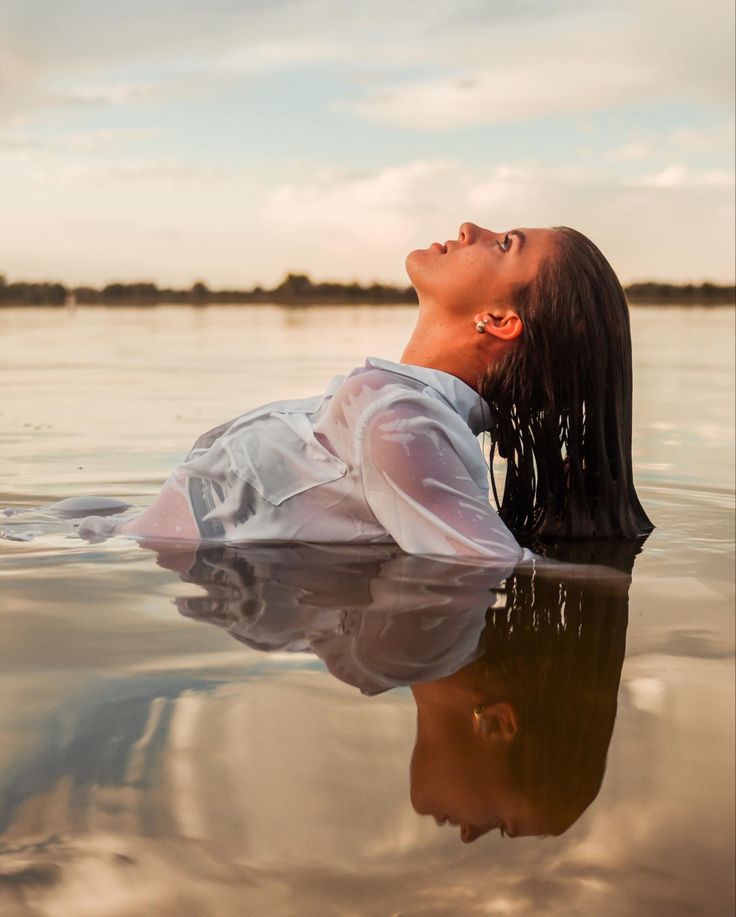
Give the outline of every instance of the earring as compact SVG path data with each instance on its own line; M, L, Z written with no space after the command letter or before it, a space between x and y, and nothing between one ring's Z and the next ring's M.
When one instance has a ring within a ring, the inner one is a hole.
M486 329L485 326L487 321L483 320L479 320L476 324L476 331L481 334L485 333Z
M486 709L486 705L482 704L479 704L474 707L473 715L476 721L482 720L484 713Z

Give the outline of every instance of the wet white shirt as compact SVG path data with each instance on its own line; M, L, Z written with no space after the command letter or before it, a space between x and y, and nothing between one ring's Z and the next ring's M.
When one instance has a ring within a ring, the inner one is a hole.
M322 396L268 403L200 436L184 462L171 474L161 494L171 487L185 497L203 539L210 541L287 541L365 543L395 542L407 553L515 562L526 556L489 502L488 468L477 435L487 427L488 409L477 392L455 376L438 370L369 358L365 365L333 379ZM136 535L147 537L176 537L157 524L156 503L146 514L146 531L135 530Z

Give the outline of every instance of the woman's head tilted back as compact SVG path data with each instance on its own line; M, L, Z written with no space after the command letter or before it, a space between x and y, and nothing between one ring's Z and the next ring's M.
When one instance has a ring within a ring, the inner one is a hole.
M411 253L406 266L422 301L441 302L445 314L463 316L461 328L467 328L467 353L483 350L489 359L473 365L479 370L477 388L490 407L493 447L507 463L503 493L497 497L500 515L517 536L558 537L637 537L653 528L635 493L631 458L632 418L632 370L629 313L624 291L608 261L587 237L568 227L516 230L499 234L465 222L457 240ZM474 327L480 318L487 333L478 335Z

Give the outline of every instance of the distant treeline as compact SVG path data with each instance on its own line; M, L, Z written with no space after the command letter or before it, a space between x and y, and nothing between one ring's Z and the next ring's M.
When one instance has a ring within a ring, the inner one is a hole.
M736 287L732 285L720 285L707 282L700 284L688 284L680 285L652 282L641 282L627 285L625 292L630 303L662 303L677 304L681 303L704 304L732 304L736 299Z
M162 288L151 282L111 283L99 289L91 287L68 287L60 283L9 282L0 274L0 305L31 306L61 306L71 303L83 304L126 305L185 304L203 305L221 303L338 304L372 304L415 303L417 299L413 286L401 287L377 283L365 286L357 283L313 282L307 275L289 273L281 284L270 290L257 286L250 290L211 290L202 282L195 282L191 288L182 290ZM632 284L625 289L631 303L704 304L733 303L736 296L734 286L707 283L679 285L650 282Z

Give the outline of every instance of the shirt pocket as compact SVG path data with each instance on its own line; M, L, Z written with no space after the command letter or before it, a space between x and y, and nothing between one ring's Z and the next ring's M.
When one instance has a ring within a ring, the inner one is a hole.
M346 464L322 445L315 436L309 418L302 413L270 412L247 420L230 429L222 438L222 444L230 459L232 471L272 504L278 506L289 498L312 488L341 478L347 471Z

